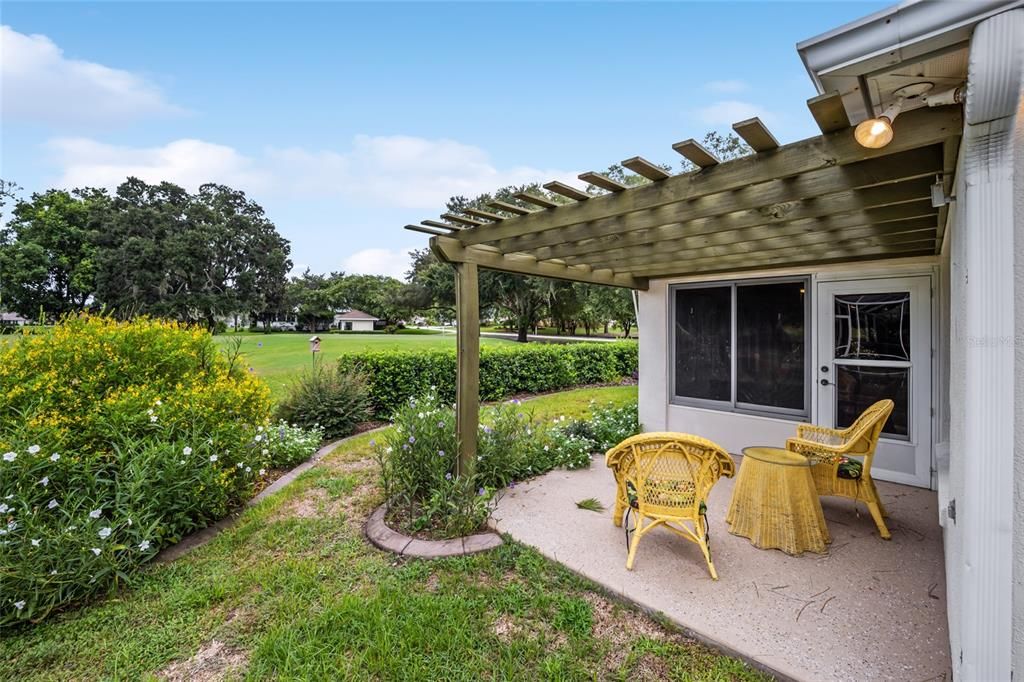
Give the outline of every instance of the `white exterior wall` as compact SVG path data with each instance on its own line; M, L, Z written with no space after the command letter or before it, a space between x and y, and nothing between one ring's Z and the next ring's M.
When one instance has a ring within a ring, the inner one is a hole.
M943 490L943 501L955 501L955 518L943 517L946 552L948 611L954 679L966 680L1011 680L1012 669L1024 670L1024 513L1020 479L1024 468L1024 319L1017 311L1024 310L1024 250L1020 178L1014 179L1014 167L1020 168L1024 142L1019 114L1024 63L1024 10L1013 10L988 19L977 26L970 47L966 122L958 171L952 238L950 291L952 323L950 362L950 461L947 490Z
M669 292L671 285L679 283L803 275L811 276L812 297L817 282L867 278L924 275L936 276L943 260L936 257L896 260L852 265L742 273L731 275L727 273L712 276L651 280L649 289L638 294L640 336L639 353L639 410L641 423L646 431L664 430L696 434L714 441L732 453L739 454L744 447L755 445L772 445L781 447L787 439L795 434L797 420L750 415L689 406L671 404L670 368L673 333L669 326L671 317ZM812 368L817 366L817 331L814 327L816 305L812 305L811 354ZM812 389L811 406L811 421L816 417L816 391ZM932 305L938 307L942 303L936 298ZM939 321L943 316L933 314L933 320ZM941 336L933 332L933 339Z
M370 320L351 320L352 326L352 331L373 331L374 327L374 322Z

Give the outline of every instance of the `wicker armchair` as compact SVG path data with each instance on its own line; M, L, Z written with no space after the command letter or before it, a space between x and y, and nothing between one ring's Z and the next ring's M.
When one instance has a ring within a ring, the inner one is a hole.
M883 518L888 515L878 493L871 475L871 466L879 438L885 423L894 408L894 401L886 399L875 403L865 410L852 425L844 429L833 429L806 424L799 424L796 437L787 440L786 449L802 454L811 460L811 470L818 496L841 496L865 502L882 538L887 540L892 538ZM863 457L862 469L858 478L840 478L839 469L845 458Z
M641 537L661 525L701 547L713 579L717 580L717 574L711 559L705 515L705 502L711 489L721 476L733 477L735 470L734 462L725 450L711 441L692 435L676 433L649 433L631 437L608 451L605 464L612 469L617 483L616 503L613 520L617 526L621 526L624 512L632 506L636 513L636 526L629 548L627 567L631 571ZM631 506L630 485L635 489Z

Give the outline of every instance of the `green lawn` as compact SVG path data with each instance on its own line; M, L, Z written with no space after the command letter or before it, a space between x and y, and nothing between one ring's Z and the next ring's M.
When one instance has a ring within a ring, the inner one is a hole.
M308 339L311 335L307 333L241 334L228 333L217 337L218 341L225 344L236 338L242 339L241 349L244 355L244 364L268 383L275 398L282 396L285 389L302 370L311 366L312 360ZM437 348L455 348L455 334L325 334L321 336L321 351L318 355L317 363L331 363L343 352L371 350L421 350ZM503 339L481 338L481 345L497 345L515 342Z
M242 514L237 524L207 545L170 564L149 567L130 590L99 603L68 612L39 625L5 632L0 637L0 679L36 680L151 679L157 674L175 679L226 678L318 680L351 679L396 680L441 680L513 679L588 680L592 679L767 680L740 662L706 648L601 594L593 585L529 549L513 543L480 556L432 561L399 559L373 549L362 537L362 521L380 500L369 442L376 436L369 433L347 442L284 490ZM635 387L578 390L539 398L530 404L543 416L583 414L591 399L622 402L635 397Z

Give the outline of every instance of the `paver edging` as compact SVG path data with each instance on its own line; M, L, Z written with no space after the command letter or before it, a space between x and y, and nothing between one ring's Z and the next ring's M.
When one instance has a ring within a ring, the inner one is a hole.
M498 534L491 532L480 533L447 540L424 540L410 537L393 530L385 522L387 504L381 504L369 517L364 528L365 535L372 544L380 549L404 556L423 558L440 558L469 555L492 549L503 544L503 539Z
M190 551L207 543L221 532L234 524L245 509L252 507L291 483L302 474L313 467L321 460L346 441L387 428L387 426L382 426L330 442L320 448L309 458L284 474L245 503L243 508L232 512L211 525L187 535L176 543L164 548L157 554L152 563L166 563L176 560Z

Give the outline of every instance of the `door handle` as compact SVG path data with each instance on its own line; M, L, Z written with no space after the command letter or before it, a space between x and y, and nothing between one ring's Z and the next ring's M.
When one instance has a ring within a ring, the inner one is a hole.
M820 381L820 385L825 386L834 385L834 383L823 377Z

